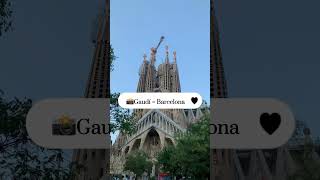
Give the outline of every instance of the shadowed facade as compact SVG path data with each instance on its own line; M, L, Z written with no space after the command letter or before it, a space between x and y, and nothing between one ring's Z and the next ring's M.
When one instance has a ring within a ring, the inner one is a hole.
M95 48L92 61L91 68L86 87L85 96L87 98L110 98L110 1L106 0L105 5L105 9L103 13L99 14L98 21L98 30L96 35L93 40L94 46ZM73 169L75 175L74 180L95 180L104 178L105 179L109 179L110 159L110 149L77 149L73 151L73 160L74 164Z
M226 149L224 150L210 149L210 157L211 161L210 166L211 171L210 176L210 180L283 180L287 179L297 171L302 165L293 159L291 154L298 152L302 154L307 150L304 147L304 141L310 138L308 134L299 137L298 145L296 145L297 141L294 141L295 143L290 142L276 149L260 150L244 150ZM216 98L226 98L228 97L226 81L224 73L224 69L222 61L222 56L219 37L218 23L215 15L214 4L214 0L211 0L210 25L210 50L210 90L211 102ZM319 156L313 148L314 159L320 160Z

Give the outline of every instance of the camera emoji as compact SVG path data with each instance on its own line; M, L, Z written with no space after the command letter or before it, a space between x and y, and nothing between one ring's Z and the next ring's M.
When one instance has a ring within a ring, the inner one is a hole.
M134 100L130 98L131 99L127 99L126 101L126 104L134 104Z
M62 115L62 116L55 120L54 121L52 124L52 134L55 135L75 135L76 133L76 127L75 120L66 115Z

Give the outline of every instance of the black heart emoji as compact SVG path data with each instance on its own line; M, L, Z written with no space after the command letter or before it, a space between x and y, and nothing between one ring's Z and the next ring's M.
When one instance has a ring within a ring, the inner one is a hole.
M281 116L277 113L273 113L270 115L267 113L262 113L260 117L260 124L265 131L270 135L272 135L279 127L281 123Z
M193 103L194 104L196 104L198 100L198 98L196 97L192 97L191 100Z

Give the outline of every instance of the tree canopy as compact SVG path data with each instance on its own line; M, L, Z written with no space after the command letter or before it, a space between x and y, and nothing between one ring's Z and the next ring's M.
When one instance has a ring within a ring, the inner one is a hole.
M176 146L170 146L166 147L159 153L158 158L158 162L161 168L161 171L177 177L181 176L188 177L192 179L208 179L210 174L210 168L209 141L209 122L210 120L209 115L205 115L200 121L194 124L188 129L186 133L176 137Z
M4 32L6 32L10 29L12 25L12 21L11 16L12 18L11 2L8 0L0 0L0 37L2 36Z
M145 171L148 174L150 174L152 170L152 163L149 159L147 155L142 151L135 151L137 152L130 153L127 158L124 166L124 170L132 172L138 177L141 177Z
M66 154L64 151L56 149L47 149L40 147L33 143L29 137L25 126L27 113L32 106L32 102L29 98L21 99L16 98L12 100L5 99L3 92L0 92L0 179L4 179L8 178L13 179L31 179L35 178L40 179L56 180L58 179L69 179L69 170L68 163L66 160Z
M309 141L305 141L303 153L299 152L296 153L292 153L293 157L294 158L298 168L296 172L290 177L289 176L289 180L319 180L320 178L320 164L319 159L315 158L315 147L311 139Z

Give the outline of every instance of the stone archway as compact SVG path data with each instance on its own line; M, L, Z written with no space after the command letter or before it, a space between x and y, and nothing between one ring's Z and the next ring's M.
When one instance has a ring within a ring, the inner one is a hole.
M131 146L127 146L124 151L124 154L127 155L129 153L130 147Z
M173 146L174 144L173 140L170 138L165 138L165 146Z
M132 147L131 152L133 152L139 150L141 142L141 139L136 139Z
M150 129L150 130L146 136L143 146L143 151L147 153L147 155L151 158L155 158L157 154L161 149L161 144L160 137L157 131L154 128Z

